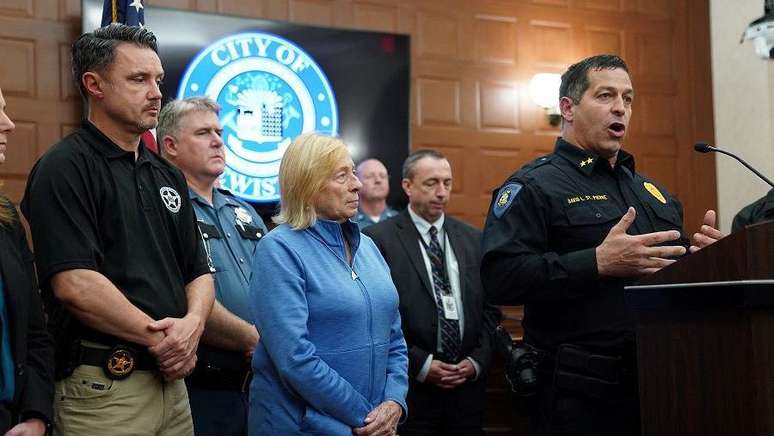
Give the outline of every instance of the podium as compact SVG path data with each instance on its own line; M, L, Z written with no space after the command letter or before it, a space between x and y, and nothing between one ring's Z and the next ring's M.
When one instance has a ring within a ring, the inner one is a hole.
M755 436L774 435L774 221L751 226L673 264L625 289L626 304L636 314L638 370L643 436Z

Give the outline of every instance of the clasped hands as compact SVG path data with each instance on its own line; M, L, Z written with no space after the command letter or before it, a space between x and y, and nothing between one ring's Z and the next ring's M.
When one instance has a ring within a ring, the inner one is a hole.
M197 358L196 353L204 327L204 322L197 315L189 314L182 318L166 318L150 323L147 328L154 332L161 333L165 336L156 344L148 348L150 352L157 360L162 375L168 380L182 379L190 374L195 367Z

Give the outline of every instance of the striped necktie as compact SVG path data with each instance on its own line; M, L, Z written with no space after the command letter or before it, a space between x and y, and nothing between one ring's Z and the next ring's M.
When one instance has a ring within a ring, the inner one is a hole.
M444 253L439 243L437 235L438 231L435 226L431 226L429 231L430 235L430 243L426 250L429 257L432 269L433 287L436 299L436 306L441 332L441 343L442 353L441 360L445 360L448 363L456 363L458 358L461 342L459 325L459 321L455 319L447 319L444 314L442 295L451 296L451 289L445 264L444 257Z

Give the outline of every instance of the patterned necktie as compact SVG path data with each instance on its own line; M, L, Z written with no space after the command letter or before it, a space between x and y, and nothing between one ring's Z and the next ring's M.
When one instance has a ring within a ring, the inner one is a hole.
M433 285L436 301L437 312L441 330L441 342L442 353L441 360L456 363L458 356L461 343L459 321L455 319L447 319L444 315L443 302L442 295L451 295L451 289L447 272L445 269L444 254L439 243L437 235L438 231L435 226L431 226L429 231L430 235L430 243L427 249L427 253L430 260L432 271Z

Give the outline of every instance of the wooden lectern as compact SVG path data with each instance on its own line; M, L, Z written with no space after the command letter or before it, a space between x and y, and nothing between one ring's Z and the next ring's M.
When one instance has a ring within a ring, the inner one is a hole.
M637 315L637 349L643 436L774 436L774 221L751 226L685 258L625 289L626 303Z

